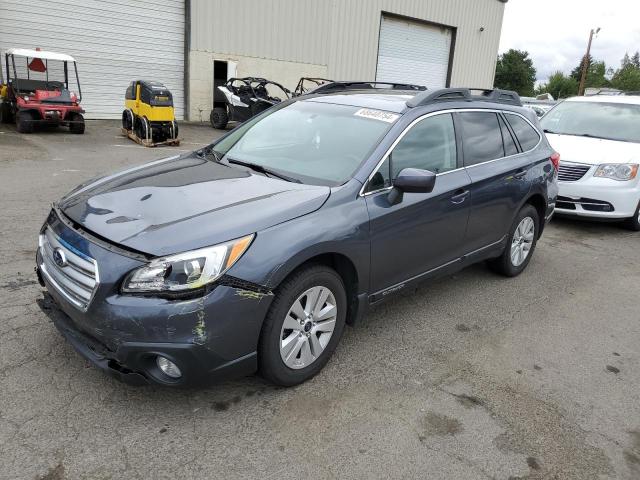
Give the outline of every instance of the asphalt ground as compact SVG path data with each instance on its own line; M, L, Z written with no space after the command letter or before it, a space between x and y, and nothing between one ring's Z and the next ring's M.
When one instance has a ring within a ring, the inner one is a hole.
M545 479L640 479L640 254L640 236L613 225L554 219L545 233L526 272L515 279L501 278L481 264L399 296L372 311L361 325L347 329L335 355L324 370L310 382L291 389L274 388L255 376L199 390L182 391L122 385L89 365L60 336L49 319L57 310L46 298L33 273L37 234L53 201L87 178L199 146L220 134L205 125L183 125L181 147L144 148L120 136L118 122L89 121L86 134L78 137L61 130L20 136L12 125L0 125L0 458L0 479L50 479L270 478Z

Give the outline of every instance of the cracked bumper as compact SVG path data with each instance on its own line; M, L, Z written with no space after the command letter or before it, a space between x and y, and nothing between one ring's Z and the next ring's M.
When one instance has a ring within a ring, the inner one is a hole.
M256 349L259 332L254 329L252 342L234 342L233 337L224 338L211 323L204 332L190 331L188 341L160 341L153 335L136 334L122 330L111 330L107 331L103 328L87 328L87 316L78 311L62 297L44 280L45 287L58 308L45 311L59 331L78 353L99 369L125 383L132 385L157 384L169 386L199 386L251 374L257 370L257 360ZM156 359L158 355L164 356L179 366L183 376L178 379L172 379L161 372L156 365ZM190 323L190 313L173 318L175 322ZM164 309L146 311L147 315L162 318ZM101 322L91 320L97 325L105 325ZM131 320L123 317L124 323ZM253 335L250 329L246 334ZM223 296L226 292L217 292ZM225 343L224 349L219 345Z
M272 294L249 291L244 283L217 286L204 296L189 300L178 300L122 295L119 288L123 277L140 262L78 238L63 225L55 224L56 233L81 252L94 259L100 268L100 282L86 311L73 305L38 269L42 262L40 249L37 255L37 269L39 278L59 308L45 311L62 334L80 354L97 367L127 383L134 384L154 383L170 386L190 386L204 384L252 373L257 369L256 352L262 324L272 299ZM155 365L158 354L166 357L178 365L183 375L178 381L165 375Z
M115 351L110 350L96 340L75 329L72 320L61 310L53 322L58 330L77 352L94 366L118 380L130 385L139 386L149 384L157 384L169 386L195 386L208 384L253 373L257 367L255 351L232 361L226 362L202 346L188 343L161 343L129 342L121 343ZM163 374L158 368L155 361L157 355L162 355L178 365L184 375L179 379L172 379Z

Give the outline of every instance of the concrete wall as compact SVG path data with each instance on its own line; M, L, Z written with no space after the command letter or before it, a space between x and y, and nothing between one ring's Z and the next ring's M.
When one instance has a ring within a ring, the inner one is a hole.
M191 77L190 112L195 120L200 109L211 108L211 92L205 94L206 89L212 90L212 77L213 59L238 59L238 74L262 75L291 87L295 86L294 77L318 75L336 79L375 79L380 21L383 12L414 18L455 28L456 41L451 74L451 86L492 87L505 3L498 0L213 0L191 0Z

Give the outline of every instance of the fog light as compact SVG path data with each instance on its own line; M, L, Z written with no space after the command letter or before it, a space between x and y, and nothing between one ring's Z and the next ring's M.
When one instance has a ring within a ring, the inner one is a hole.
M157 365L162 372L168 376L172 378L181 378L182 374L178 366L174 363L168 359L162 356L157 356L156 361Z

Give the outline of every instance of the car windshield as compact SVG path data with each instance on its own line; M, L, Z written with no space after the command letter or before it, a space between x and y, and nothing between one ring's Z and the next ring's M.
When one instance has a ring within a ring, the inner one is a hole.
M552 133L600 138L620 141L640 143L640 105L613 103L565 101L557 106L542 118L541 123L547 133Z
M296 102L257 117L239 127L213 147L221 161L240 162L251 164L304 183L333 186L345 183L399 117L397 114L351 106L308 101Z

